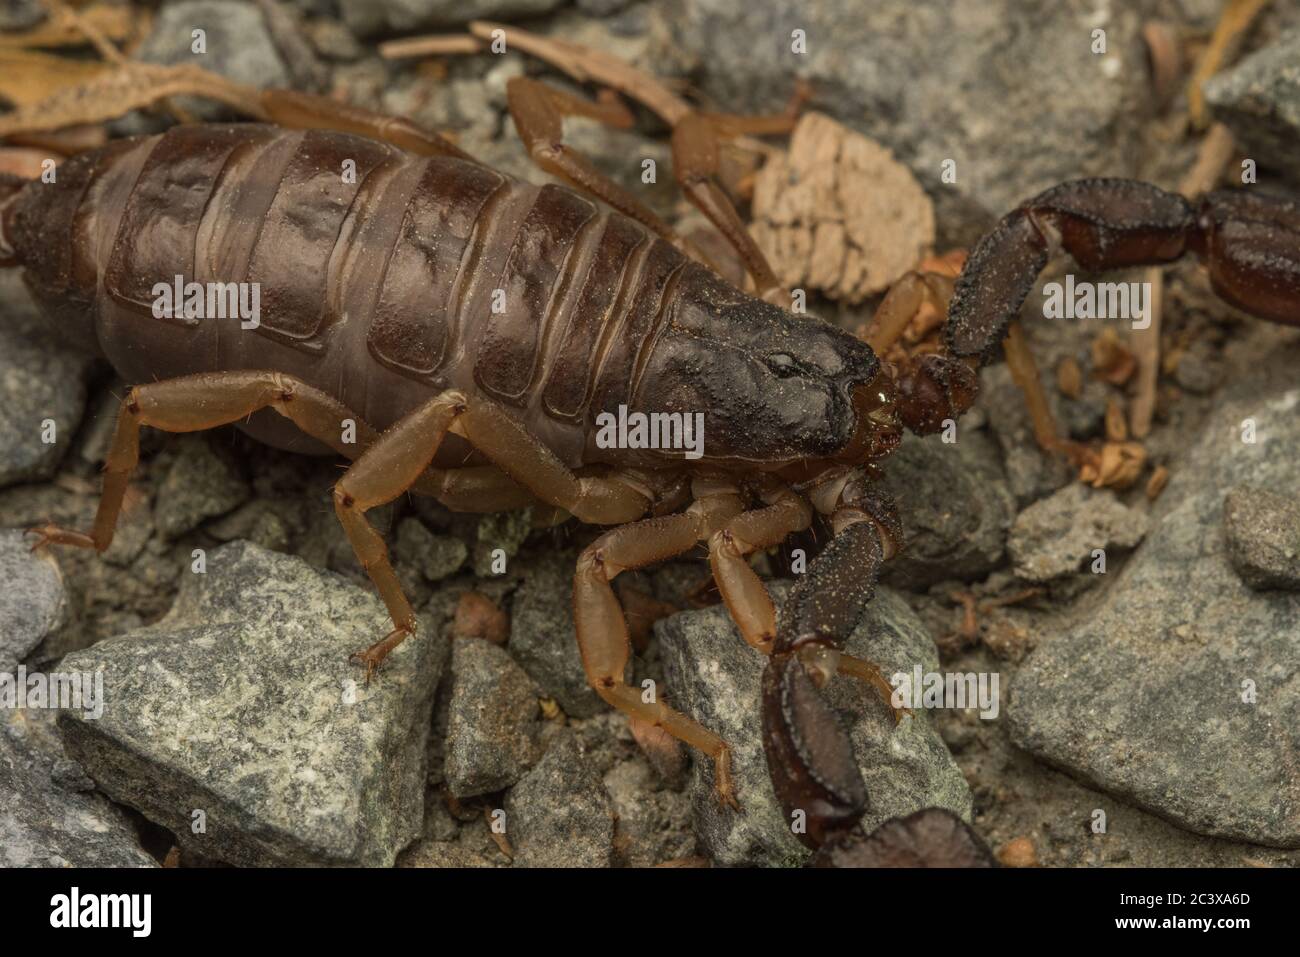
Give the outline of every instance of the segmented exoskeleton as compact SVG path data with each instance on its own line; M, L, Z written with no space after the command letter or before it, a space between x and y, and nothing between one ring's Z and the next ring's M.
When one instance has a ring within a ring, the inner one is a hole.
M419 156L378 140L391 128L349 112L348 133L241 124L184 126L157 137L119 141L64 163L55 183L0 184L0 257L24 268L28 286L68 335L98 346L133 387L125 398L106 466L104 496L90 534L44 525L38 541L107 548L136 457L140 425L185 432L233 422L267 442L297 450L331 449L355 461L333 490L336 513L393 618L394 631L356 656L370 672L415 628L415 618L365 511L410 490L433 495L455 510L487 511L533 504L612 528L581 553L575 578L574 619L587 677L604 700L709 754L719 798L734 804L727 744L705 727L623 682L629 651L626 623L610 584L615 575L707 544L714 578L744 640L768 658L763 683L764 744L779 799L808 818L804 840L827 860L851 861L865 842L857 826L869 800L847 739L815 689L838 672L865 679L888 700L891 689L876 666L838 651L869 601L880 566L901 544L895 509L874 484L878 463L898 444L903 426L926 433L970 407L979 364L993 352L1050 255L1059 247L1092 269L1171 261L1190 249L1203 257L1222 296L1267 319L1300 322L1300 214L1292 204L1220 192L1196 205L1145 184L1119 180L1081 180L1044 193L1010 215L976 247L954 289L946 335L949 351L895 369L848 332L742 292L687 255L690 247L567 152L533 80L511 86L512 107L535 157L631 216L558 185L531 186L489 169L433 137L397 139ZM692 460L679 449L609 449L597 440L596 416L623 408L628 413L706 416L703 455ZM808 527L822 515L834 535L778 612L746 557ZM257 284L261 305L256 325L156 311L158 290L175 281ZM679 133L675 134L688 191L730 235L735 211L720 205L706 148L693 158ZM283 120L330 116L299 96ZM756 250L737 240L750 266Z

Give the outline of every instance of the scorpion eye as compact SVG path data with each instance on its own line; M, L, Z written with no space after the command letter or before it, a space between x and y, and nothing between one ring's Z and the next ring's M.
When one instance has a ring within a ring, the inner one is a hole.
M765 357L766 365L779 377L786 378L796 375L800 371L797 363L791 356L785 353L775 353Z

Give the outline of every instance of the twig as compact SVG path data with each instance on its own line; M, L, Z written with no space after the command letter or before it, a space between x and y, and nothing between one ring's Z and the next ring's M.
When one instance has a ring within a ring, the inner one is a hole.
M1234 53L1257 15L1268 4L1269 0L1229 0L1216 27L1209 45L1202 54L1190 81L1188 90L1189 108L1192 123L1196 129L1203 129L1207 121L1203 90L1203 84L1211 78Z

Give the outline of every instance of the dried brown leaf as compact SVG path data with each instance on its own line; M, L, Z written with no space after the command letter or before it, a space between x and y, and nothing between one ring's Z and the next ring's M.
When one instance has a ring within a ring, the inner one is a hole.
M106 65L99 62L78 60L15 48L0 50L0 96L16 107L25 107L40 103L57 91L89 82L106 71Z
M89 41L85 33L69 18L54 16L27 30L0 33L0 48L29 49L87 45ZM126 41L136 33L136 12L131 6L98 4L78 12L78 18L110 40Z
M0 117L0 137L23 133L51 131L74 125L103 122L174 96L193 95L216 100L246 114L262 119L267 118L257 89L232 82L223 77L189 64L173 66L129 62L110 68L83 83L62 88L39 102L23 106Z
M856 303L886 290L927 255L936 237L933 205L911 172L887 149L818 112L801 117L791 137L788 151L775 153L755 179L752 234L785 286L817 290L833 299Z

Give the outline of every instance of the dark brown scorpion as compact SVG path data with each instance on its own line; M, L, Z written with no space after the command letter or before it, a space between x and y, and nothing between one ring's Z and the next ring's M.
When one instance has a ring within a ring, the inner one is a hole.
M585 110L530 79L510 84L511 109L534 159L584 191L519 183L408 124L297 93L262 93L264 116L279 124L188 125L79 154L60 167L56 183L0 180L0 261L23 268L28 288L68 336L97 346L129 382L105 467L104 489L92 531L34 528L40 541L105 550L111 542L144 425L179 433L233 423L274 446L304 451L331 449L353 461L333 490L336 513L391 616L394 630L354 657L371 673L415 628L415 617L366 512L409 491L432 495L456 511L491 511L533 504L610 529L583 551L577 565L572 607L589 683L614 708L660 727L711 757L717 797L735 806L727 744L709 729L624 683L630 640L612 579L707 543L712 574L743 639L764 656L762 732L770 772L784 809L806 814L805 842L826 862L850 862L872 842L857 826L869 800L848 741L817 689L837 673L859 677L889 700L891 688L877 667L838 650L870 600L879 568L902 543L896 511L873 480L905 429L927 434L968 409L977 394L976 369L995 352L1048 259L1060 249L1091 270L1170 262L1195 251L1222 298L1268 320L1300 325L1300 208L1244 192L1216 192L1195 203L1141 182L1100 178L1062 184L1021 205L976 246L952 292L943 353L893 367L852 334L743 292L688 255L689 246L561 141L560 113ZM708 122L692 114L674 125L676 171L688 194L738 247L761 292L772 292L772 274L713 178L716 152ZM703 456L688 460L681 450L608 448L597 440L596 416L621 409L630 414L705 414ZM257 283L262 308L258 327L154 311L156 283ZM834 534L778 612L747 557L809 527L821 515Z

